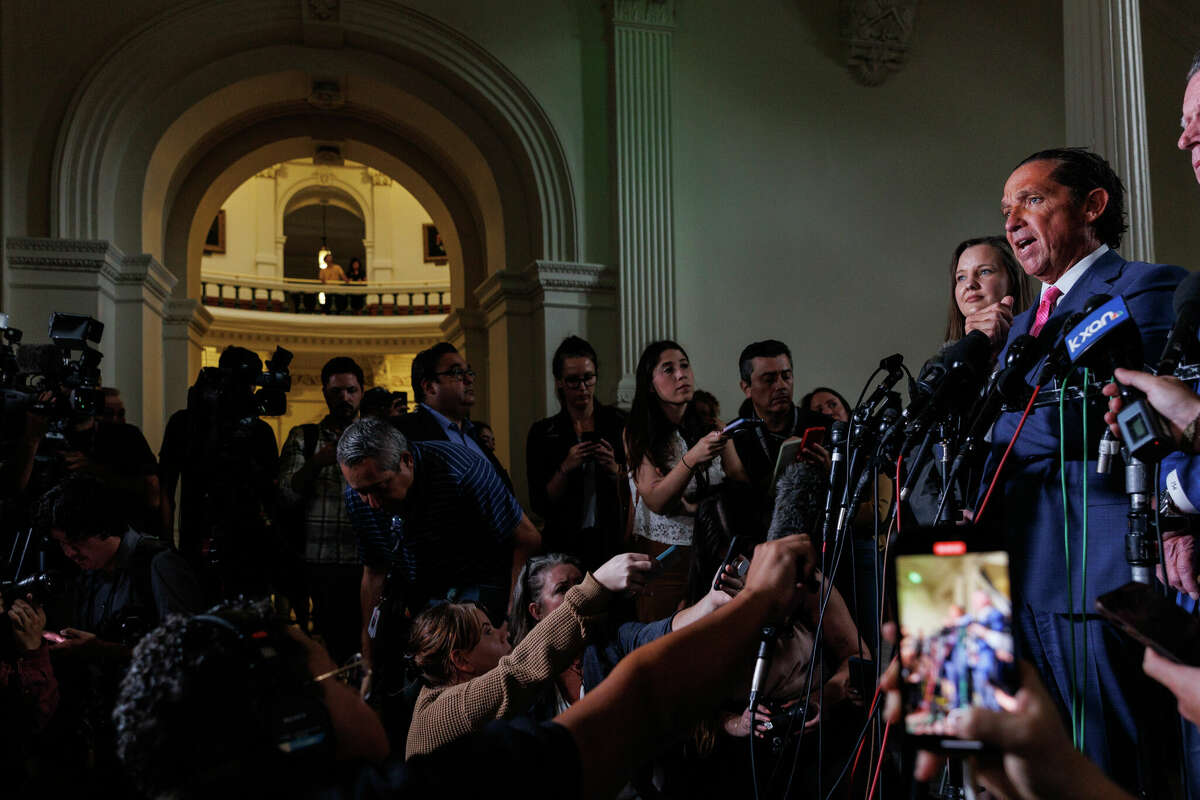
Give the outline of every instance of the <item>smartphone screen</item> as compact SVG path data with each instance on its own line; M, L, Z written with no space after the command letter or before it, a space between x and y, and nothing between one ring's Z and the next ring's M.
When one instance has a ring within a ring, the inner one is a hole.
M907 734L928 740L922 745L944 750L981 750L981 744L957 737L957 724L964 710L973 706L997 710L1012 706L1016 674L1008 554L1005 550L972 549L967 544L980 533L968 527L944 529L921 529L905 535L909 541L895 557L895 593L901 633L899 649L904 700L904 725Z

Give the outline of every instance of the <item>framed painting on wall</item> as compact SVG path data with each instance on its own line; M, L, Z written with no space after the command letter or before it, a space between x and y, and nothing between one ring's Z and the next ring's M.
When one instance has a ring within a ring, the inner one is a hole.
M206 236L203 249L204 254L212 253L225 254L226 249L225 211L223 208L214 219Z
M448 258L442 238L433 224L422 224L423 251L424 263L448 264Z

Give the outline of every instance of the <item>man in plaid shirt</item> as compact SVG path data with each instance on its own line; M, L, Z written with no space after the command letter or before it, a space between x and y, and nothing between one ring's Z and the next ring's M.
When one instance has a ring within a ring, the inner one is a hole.
M353 359L339 356L326 363L321 372L322 390L329 412L319 423L293 426L281 451L279 482L287 536L299 546L303 565L292 598L298 618L303 625L308 616L307 602L311 597L314 628L324 638L333 657L340 663L356 651L360 625L359 588L361 573L354 529L348 516L343 496L346 486L336 460L336 445L344 429L356 419L363 394L363 372Z

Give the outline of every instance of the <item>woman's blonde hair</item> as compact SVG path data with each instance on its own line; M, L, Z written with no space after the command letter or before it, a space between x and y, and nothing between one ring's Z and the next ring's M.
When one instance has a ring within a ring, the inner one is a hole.
M483 628L474 604L460 603L440 603L422 611L414 620L409 639L409 656L422 675L432 686L450 685L456 672L450 655L455 651L470 650L477 645L483 635Z

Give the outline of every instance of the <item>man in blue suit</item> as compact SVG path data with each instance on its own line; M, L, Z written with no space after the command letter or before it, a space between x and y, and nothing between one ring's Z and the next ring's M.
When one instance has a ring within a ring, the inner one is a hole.
M1007 535L1014 586L1014 625L1026 658L1036 665L1065 717L1074 719L1085 753L1128 789L1138 790L1138 732L1130 696L1141 672L1137 660L1093 612L1096 597L1131 580L1123 549L1129 505L1121 469L1098 475L1093 462L1104 426L1102 402L1070 403L1061 426L1057 406L1031 411L984 515L986 519L999 520ZM1007 238L1026 273L1043 283L1040 304L1013 319L1007 340L1039 331L1047 320L1080 311L1092 295L1122 296L1141 333L1144 355L1160 353L1173 321L1172 295L1186 271L1179 267L1126 261L1115 250L1125 229L1123 184L1105 160L1085 150L1072 148L1038 152L1021 162L1005 184L1002 206ZM984 474L989 481L1019 422L1020 412L1003 413L992 432L992 448ZM1040 363L1028 375L1031 385Z

